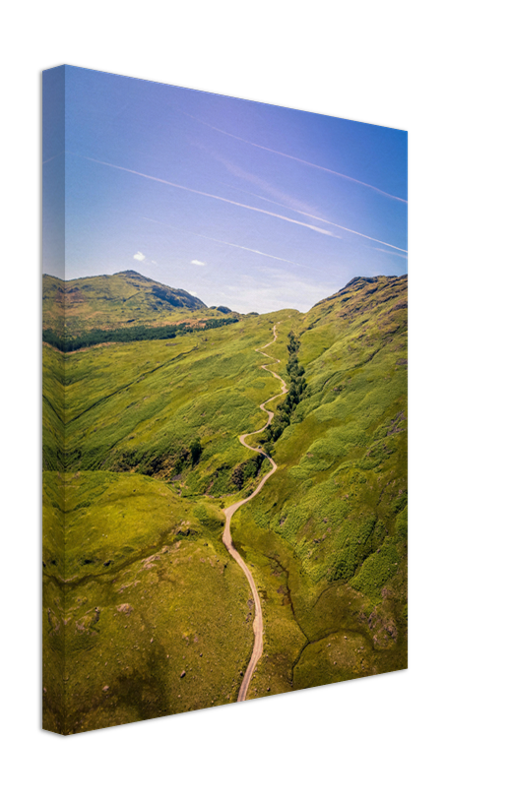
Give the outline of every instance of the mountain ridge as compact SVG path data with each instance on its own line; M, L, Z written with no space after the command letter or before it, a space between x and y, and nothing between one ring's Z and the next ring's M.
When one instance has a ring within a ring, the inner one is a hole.
M198 297L184 289L176 288L150 278L135 270L127 269L110 275L104 274L85 277L64 281L47 273L43 274L43 327L61 330L63 326L68 333L74 334L86 330L102 328L109 329L141 324L151 326L194 321L188 315L199 312L208 318L235 312L223 305L208 306ZM355 294L368 284L376 284L370 295L379 288L406 282L407 274L400 276L389 276L381 275L368 277L358 276L352 279L334 293L320 300L311 307L310 312L345 295Z
M358 291L363 288L366 284L371 284L376 283L382 285L387 285L387 283L392 283L407 280L408 276L406 273L400 276L392 275L382 275L367 277L359 276L355 277L349 281L341 288L331 295L317 302L312 308L313 309L324 303L335 299L347 292L354 291Z
M48 274L43 275L43 324L45 328L64 329L71 333L98 328L114 328L137 324L149 325L173 323L177 321L184 321L196 312L208 312L208 307L202 300L183 289L175 288L154 280L134 270L127 270L109 275L98 275L64 281ZM212 312L206 316L216 316Z

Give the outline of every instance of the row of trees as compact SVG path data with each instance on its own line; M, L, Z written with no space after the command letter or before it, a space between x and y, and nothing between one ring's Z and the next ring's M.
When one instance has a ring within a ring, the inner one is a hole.
M288 388L288 392L283 402L278 408L271 423L266 429L262 437L262 443L266 444L266 449L271 450L271 443L277 442L286 427L290 424L292 412L301 400L307 384L304 375L304 369L298 360L297 354L300 347L300 342L293 332L289 332L289 341L287 348L289 355L289 359L287 365L287 372L290 377L290 382Z
M139 326L109 330L95 329L79 334L75 337L64 336L50 328L43 331L43 341L63 352L70 352L94 345L109 342L117 342L121 343L148 340L160 340L171 339L177 336L193 332L195 328L186 323L175 325L170 325L155 327ZM207 330L238 322L238 318L232 317L208 319L199 330Z

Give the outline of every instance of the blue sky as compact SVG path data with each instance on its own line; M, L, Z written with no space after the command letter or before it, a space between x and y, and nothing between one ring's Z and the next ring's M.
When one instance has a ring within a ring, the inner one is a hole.
M58 128L44 120L43 153L44 186L43 270L56 275L55 230L63 217L57 199L50 190L65 164L65 271L67 279L134 269L165 284L194 293L208 305L225 305L242 312L265 312L287 307L305 311L356 276L401 275L407 271L407 133L397 130L72 67L65 69L65 154ZM55 81L45 80L44 104L51 102Z

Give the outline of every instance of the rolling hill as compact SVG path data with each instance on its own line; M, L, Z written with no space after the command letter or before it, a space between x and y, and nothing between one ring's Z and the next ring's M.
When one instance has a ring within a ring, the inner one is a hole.
M279 381L260 367L268 360L256 350L268 342L276 323L279 337L269 350L294 399L267 405L277 413L270 431L250 438L270 451L279 468L260 492L232 520L233 541L253 573L263 607L264 649L247 696L256 697L405 668L407 656L406 532L407 355L407 278L358 278L305 314L289 309L262 315L237 315L237 324L208 329L198 327L172 340L114 343L64 354L49 346L44 347L43 453L44 475L44 727L69 733L235 701L252 648L253 600L242 572L221 543L223 509L251 492L268 468L267 460L246 451L237 436L263 427L267 418L258 405L280 391ZM223 311L172 305L153 292L154 283L128 272L107 278L66 283L64 293L76 283L85 300L72 299L71 329L78 331L99 325L164 324L175 315L225 317ZM47 308L57 285L47 280ZM138 315L125 319L127 301Z
M174 289L148 278L133 270L128 270L111 275L103 275L64 281L49 275L43 275L43 323L45 328L58 329L61 324L62 310L65 309L65 327L72 334L95 328L107 329L134 325L164 325L179 319L190 319L195 311L207 311L207 306L198 298L181 289Z

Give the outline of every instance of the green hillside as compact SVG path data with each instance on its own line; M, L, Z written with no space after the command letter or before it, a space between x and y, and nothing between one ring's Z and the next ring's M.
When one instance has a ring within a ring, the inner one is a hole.
M280 468L263 491L233 519L233 535L266 584L267 645L252 686L252 695L295 689L397 669L406 666L407 631L406 556L407 485L406 457L407 403L406 277L358 280L299 319L300 353L307 381L306 394L272 452Z
M181 289L173 289L131 270L112 274L64 281L49 275L43 275L43 313L44 327L60 332L65 308L65 327L68 333L75 335L95 328L106 329L125 327L132 325L166 325L181 321L193 321L197 312L204 313L206 317L221 317L221 311L209 311L201 300Z
M173 340L114 343L66 354L44 346L44 624L45 726L71 733L235 700L253 646L252 601L244 575L222 546L222 509L250 493L267 469L267 461L242 447L237 435L262 428L268 418L257 406L280 391L280 383L261 367L268 359L255 350L270 342L272 326L277 322L278 340L266 351L282 361L276 369L290 386L301 386L291 403L280 398L269 447L279 468L260 493L232 518L233 541L253 573L263 603L264 651L248 693L253 697L405 668L407 640L406 571L407 277L358 278L305 314L286 309L272 314L239 316L237 324L206 330L198 328ZM135 323L160 326L175 315L223 315L230 310L153 307L152 282L120 272L114 300L101 298L100 278L71 318L70 330L127 324L125 302L118 297L135 281L141 286ZM63 671L64 637L67 659L63 695L53 678ZM62 546L64 510L66 514L65 553Z

